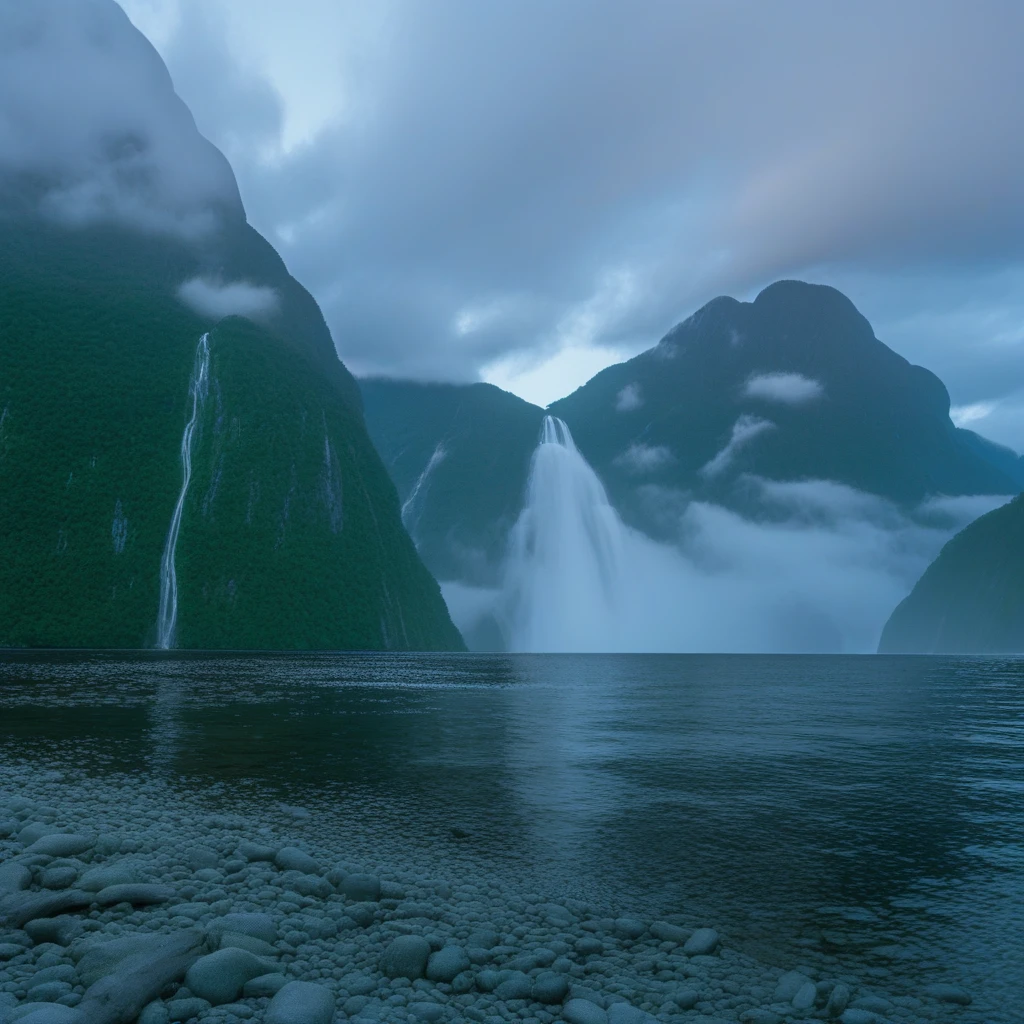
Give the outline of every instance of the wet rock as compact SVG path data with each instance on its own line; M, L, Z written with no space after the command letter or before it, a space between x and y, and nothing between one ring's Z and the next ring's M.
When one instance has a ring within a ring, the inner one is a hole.
M241 843L238 848L238 855L250 863L257 862L273 862L277 852L274 848L246 841Z
M403 977L413 980L423 977L431 952L430 943L421 936L411 935L402 935L393 940L384 952L381 961L381 971L390 978Z
M708 955L712 954L720 943L720 937L716 930L709 928L699 928L684 942L683 953L689 956Z
M206 1000L214 1006L232 1002L239 998L247 981L268 973L270 966L263 960L243 949L228 947L199 958L191 966L185 976L185 984L197 996Z
M575 951L581 955L590 955L603 953L604 945L602 941L593 936L584 936L576 941L574 945Z
M608 1024L657 1024L656 1018L624 1001L614 1003L607 1009Z
M227 931L220 935L220 948L236 948L245 950L259 957L268 957L272 958L277 955L277 951L273 945L255 937L236 932Z
M278 930L273 918L267 913L248 913L236 912L226 914L214 921L210 926L211 935L219 935L225 932L232 932L247 935L271 944L277 941Z
M840 1017L842 1024L879 1024L883 1019L873 1012L866 1010L849 1008Z
M682 1010L689 1010L696 1006L700 999L700 995L696 990L689 988L682 988L675 991L670 998L672 1002Z
M437 1003L423 1002L416 1002L408 1005L407 1009L410 1015L418 1019L432 1024L445 1016L445 1009L443 1005Z
M813 982L807 981L797 992L791 1000L793 1007L798 1010L807 1010L814 1006L817 996L817 989Z
M754 1008L743 1012L740 1016L740 1021L744 1024L781 1024L783 1018L779 1015L769 1010L762 1008Z
M137 881L134 872L128 864L115 864L92 868L82 874L77 887L82 890L89 892L98 892L108 887L116 885L132 884Z
M137 1024L169 1024L169 1012L165 1003L159 1000L150 1003L144 1008L138 1019Z
M167 1003L168 1019L173 1024L193 1020L211 1008L211 1004L199 997L187 997L189 998L173 999Z
M335 1000L331 991L323 986L308 982L294 981L288 983L278 991L271 1001L264 1019L266 1024L331 1024L335 1010Z
M201 845L197 845L190 849L186 857L186 862L193 871L198 871L203 869L216 868L219 862L218 854L213 850Z
M18 1021L18 1024L91 1024L79 1009L55 1003L36 1005L26 1013L22 1012L17 1016L9 1019ZM18 1010L25 1011L32 1004L26 1003Z
M19 929L28 922L39 918L50 917L86 907L93 901L93 895L79 890L67 890L58 893L44 892L16 892L0 898L0 924Z
M23 864L15 862L13 863L0 864L0 896L10 893L18 892L29 888L32 878L31 870Z
M175 896L175 891L172 887L158 884L140 883L130 883L107 886L94 895L93 901L100 906L112 906L122 902L137 906L150 905L168 901Z
M177 944L169 945L169 940L176 935L181 937L180 942L185 944L188 948L199 947L202 937L198 931L189 930L169 935L158 933L145 933L129 935L92 944L84 951L78 961L77 972L82 984L89 987L102 978L117 971L125 961L136 958L157 960L171 950L180 948Z
M825 1010L828 1017L839 1017L846 1009L850 1001L851 996L851 992L849 988L846 984L840 982L833 987L826 1004Z
M461 945L450 944L445 946L440 950L431 954L426 967L426 976L429 980L449 983L453 981L456 976L471 967L470 959Z
M938 1001L962 1005L970 1005L972 998L968 992L960 987L944 983L931 984L925 988L925 994Z
M378 876L367 874L352 874L346 876L342 884L342 891L347 898L355 902L378 902L381 897L381 884Z
M250 998L272 997L287 984L288 980L284 974L274 972L261 975L246 982L243 988L243 997Z
M70 888L74 885L78 877L78 870L70 866L49 867L41 874L40 884L43 888L51 890L61 890Z
M533 988L533 984L529 976L523 972L513 971L500 982L493 992L501 1000L506 1001L517 999L530 999Z
M790 1003L804 985L810 983L811 979L798 971L791 971L783 975L779 980L774 991L773 1002L780 1003Z
M689 930L680 927L663 921L652 923L650 930L651 934L660 941L671 942L682 945L690 938L691 934Z
M26 852L32 854L39 854L55 857L75 857L92 849L96 844L96 836L55 833L42 836L28 846Z
M0 944L0 963L12 959L25 951L25 947L14 943L5 942Z
M61 834L60 830L48 824L40 822L33 822L21 828L16 837L17 841L27 848L44 836L54 834Z
M295 871L307 874L319 874L320 868L316 860L308 854L295 847L284 847L277 852L274 858L274 864L283 871Z
M535 1001L549 1005L561 1004L569 993L569 981L564 975L551 971L546 971L538 975L534 980L532 996Z
M634 918L624 917L616 919L614 927L615 934L621 938L634 941L642 937L646 933L647 928L642 921Z
M71 992L73 986L66 981L52 980L34 984L27 990L26 999L33 1002L56 1002Z
M83 931L83 925L78 918L68 915L63 915L53 918L43 918L30 921L23 926L25 931L35 944L52 943L63 946L67 946L77 938Z
M562 1009L562 1017L571 1024L609 1024L608 1012L586 999L574 998L565 1003Z

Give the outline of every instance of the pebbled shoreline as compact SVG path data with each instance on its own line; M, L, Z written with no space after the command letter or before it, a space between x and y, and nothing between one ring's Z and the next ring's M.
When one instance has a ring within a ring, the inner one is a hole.
M158 780L75 778L62 772L0 768L0 1024L169 1024L180 1021L330 1024L334 1021L495 1024L510 1020L576 1024L644 1024L648 1022L774 1024L805 1019L867 1024L976 1021L969 993L951 986L925 986L918 995L891 995L855 977L798 964L785 971L738 951L709 923L673 913L658 918L615 912L557 894L510 890L508 883L468 869L442 878L428 865L410 863L400 844L382 834L377 861L346 852L343 833L318 827L316 811L279 805L260 814L211 811L210 799Z

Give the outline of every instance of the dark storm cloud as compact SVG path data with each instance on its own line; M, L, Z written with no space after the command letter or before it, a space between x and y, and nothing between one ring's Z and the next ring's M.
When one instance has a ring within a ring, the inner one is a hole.
M272 235L324 306L343 356L357 369L473 378L483 363L516 350L548 351L572 338L575 313L607 292L608 275L627 276L631 287L583 326L581 340L632 346L648 343L695 305L719 291L742 293L778 276L829 267L897 275L907 268L1007 263L1021 258L1024 220L1020 39L1024 37L1024 6L1010 0L969 4L931 0L855 4L648 1L633 5L585 0L480 4L451 0L437 4L393 3L379 7L374 44L348 82L346 115L282 159L267 163L238 145L239 125L254 118L254 136L266 132L273 106L259 82L223 101L225 81L239 80L228 59L198 61L211 39L190 16L169 52L172 71L204 128L234 153L252 220Z

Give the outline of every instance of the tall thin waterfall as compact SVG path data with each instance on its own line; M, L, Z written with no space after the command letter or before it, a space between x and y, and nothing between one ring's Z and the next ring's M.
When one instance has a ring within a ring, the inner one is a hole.
M443 441L438 443L424 469L416 481L401 509L401 516L403 524L415 541L415 530L417 519L417 502L422 492L425 496L429 482L434 470L446 458L447 452Z
M160 601L157 628L157 648L170 650L175 644L178 608L178 595L175 560L177 543L184 504L192 476L192 447L194 434L207 393L209 374L209 333L201 337L197 346L189 388L192 405L191 415L184 429L181 442L181 457L183 469L182 484L172 517L161 561L160 582Z
M574 652L619 649L622 629L620 610L625 594L623 561L630 534L610 504L602 483L574 444L569 428L562 420L549 416L544 419L542 436L532 458L524 509L512 531L504 587L504 618L511 649L522 651Z

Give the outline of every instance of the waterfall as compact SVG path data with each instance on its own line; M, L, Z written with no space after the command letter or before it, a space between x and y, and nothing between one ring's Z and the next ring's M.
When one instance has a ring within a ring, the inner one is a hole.
M625 556L631 535L610 504L601 481L574 444L569 428L562 420L548 416L544 421L541 438L532 458L524 508L511 533L503 590L503 618L510 649L521 651L575 652L620 649L623 635L622 606L627 593Z
M189 384L189 392L192 402L191 416L185 426L181 442L181 457L183 469L182 483L171 521L161 561L160 578L160 601L157 628L157 648L167 650L175 644L178 607L178 596L175 560L177 543L184 504L192 476L192 447L195 430L207 394L209 367L209 333L201 337L197 346L192 373Z
M433 472L440 463L444 461L447 453L443 442L439 442L422 472L416 481L401 509L401 517L403 524L415 541L414 533L418 519L416 515L416 503L422 491L426 497L426 489Z

